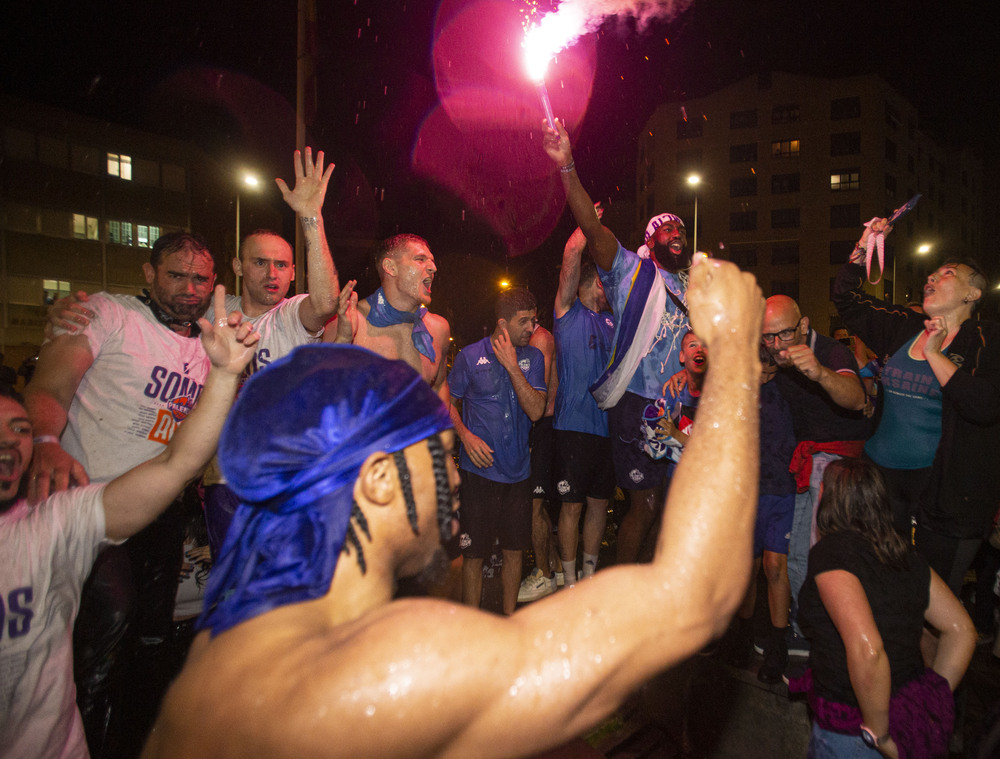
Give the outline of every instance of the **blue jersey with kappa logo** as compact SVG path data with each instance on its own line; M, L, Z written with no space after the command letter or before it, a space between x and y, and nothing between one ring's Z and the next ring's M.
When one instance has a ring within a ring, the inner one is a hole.
M455 358L448 380L452 397L462 401L462 421L471 432L484 440L493 450L493 464L487 468L479 468L474 465L463 447L460 457L460 468L496 482L511 483L523 481L530 475L529 437L531 421L520 405L508 374L495 355L489 336L462 349ZM544 393L546 389L544 377L544 359L541 351L532 346L515 348L519 366L531 387Z
M553 427L559 430L573 431L608 437L607 412L600 409L588 388L602 375L610 359L614 334L614 321L608 312L593 312L578 299L562 317L555 318L554 331L556 350L556 364L559 381L555 403Z

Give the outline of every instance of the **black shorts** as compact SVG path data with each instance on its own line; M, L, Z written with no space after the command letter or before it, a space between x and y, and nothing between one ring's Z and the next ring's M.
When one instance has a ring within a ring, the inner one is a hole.
M616 484L624 490L644 490L657 488L662 485L672 470L670 458L653 459L644 451L645 429L643 422L643 411L652 401L627 391L615 406L607 411Z
M562 502L581 503L587 498L610 499L615 488L610 438L574 431L556 430L556 491Z
M525 550L531 546L531 503L530 480L513 483L495 482L463 469L460 493L460 544L464 557L472 559L486 558L492 554L494 542L498 538L502 550Z
M533 499L548 499L556 497L553 485L553 470L555 447L555 440L552 416L543 417L533 424L529 437L531 470L530 483Z

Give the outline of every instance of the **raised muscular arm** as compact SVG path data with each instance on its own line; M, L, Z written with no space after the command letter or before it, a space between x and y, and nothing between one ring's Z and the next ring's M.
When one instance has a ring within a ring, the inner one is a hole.
M297 149L294 154L295 187L292 191L280 177L275 180L287 204L296 212L303 231L306 249L308 296L299 307L299 317L306 329L314 333L323 328L327 321L337 314L338 306L339 286L337 272L332 259L325 231L322 209L329 180L334 168L332 163L324 170L324 152L319 150L314 163L311 148L307 147L303 156Z
M547 154L560 169L560 175L571 211L590 246L593 259L601 269L610 270L618 247L618 241L614 234L601 224L593 202L580 181L572 154L568 135L562 124L557 121L557 131L545 124L543 128L546 134L543 139L543 146Z
M338 683L353 682L350 691L364 696L351 700L343 687L330 686L337 716L324 721L345 757L357 750L370 757L499 757L526 756L567 741L603 719L646 678L689 656L725 629L744 592L749 572L758 478L758 354L763 300L753 278L727 262L711 261L696 265L688 292L693 328L709 344L713 359L699 407L699 419L670 489L662 530L653 564L611 567L569 592L556 594L504 618L441 602L411 600L388 604L340 638L349 642L337 652ZM367 724L364 733L345 726ZM461 659L463 667L446 666Z

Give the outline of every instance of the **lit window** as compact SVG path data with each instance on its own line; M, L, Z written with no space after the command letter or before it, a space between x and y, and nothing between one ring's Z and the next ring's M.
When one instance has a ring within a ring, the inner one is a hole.
M81 214L73 214L73 236L77 239L81 239L98 240L98 221L95 217L91 217Z
M830 188L832 191L855 190L860 189L860 169L855 168L832 172L830 178Z
M131 222L125 221L109 221L108 230L108 236L109 242L122 245L133 245L133 234Z
M50 305L58 299L69 295L70 291L70 282L66 281L42 279L43 291L43 299L44 305Z
M132 168L131 157L127 155L107 153L107 173L112 176L115 176L128 181L132 180Z
M145 225L136 224L136 245L139 247L148 248L152 246L160 235L160 230L159 226Z
M772 157L776 158L781 157L789 157L799 155L800 149L800 141L796 139L794 140L785 140L772 142Z

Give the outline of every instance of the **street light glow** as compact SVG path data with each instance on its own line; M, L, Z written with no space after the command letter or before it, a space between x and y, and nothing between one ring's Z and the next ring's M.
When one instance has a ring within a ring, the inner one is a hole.
M244 174L244 183L249 187L257 187L259 183L259 179L255 176L251 174Z
M506 289L510 287L510 284L508 280L505 279L500 281L499 285L501 289Z
M924 254L928 253L931 249L931 245L926 243L920 245L917 249L917 253Z
M692 186L696 186L701 183L701 179L700 175L696 174L690 174L687 178L688 184Z

